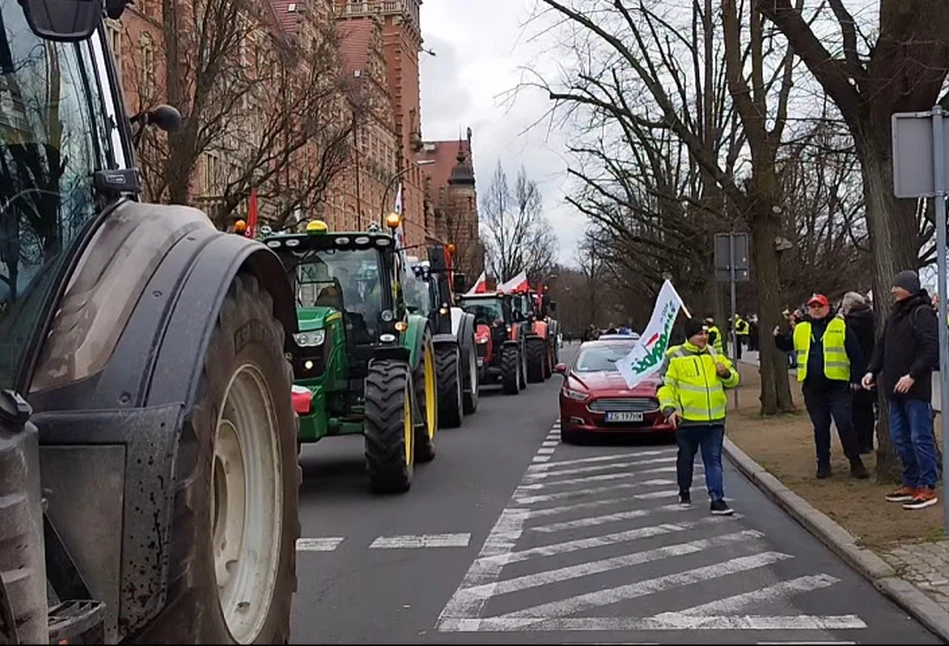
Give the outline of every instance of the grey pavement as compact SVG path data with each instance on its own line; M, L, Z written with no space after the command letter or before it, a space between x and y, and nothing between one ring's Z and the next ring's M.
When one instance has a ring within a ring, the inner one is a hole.
M361 438L338 438L304 449L301 521L306 541L300 545L292 638L294 643L762 643L821 642L848 643L940 643L937 638L888 600L725 462L726 494L738 513L730 518L710 517L700 466L696 469L692 507L683 509L676 504L675 449L667 441L599 442L573 447L560 443L556 396L560 377L532 386L519 396L485 395L478 414L466 419L462 428L439 431L436 461L418 468L412 490L395 498L369 495L363 473Z

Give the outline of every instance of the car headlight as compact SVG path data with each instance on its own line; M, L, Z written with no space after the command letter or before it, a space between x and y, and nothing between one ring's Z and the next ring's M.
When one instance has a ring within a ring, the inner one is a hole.
M293 335L296 344L301 347L314 347L323 344L325 337L325 330L317 330L315 331L297 333Z
M582 392L565 388L562 391L567 398L572 399L578 401L584 401L589 398L589 394Z
M487 344L489 339L486 337L481 337L483 338L476 339L476 343L481 344Z

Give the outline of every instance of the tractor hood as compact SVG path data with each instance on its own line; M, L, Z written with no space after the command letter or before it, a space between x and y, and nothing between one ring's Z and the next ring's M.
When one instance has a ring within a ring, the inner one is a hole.
M334 308L326 306L320 306L308 308L297 308L297 314L300 332L306 332L324 329L329 318L333 315L339 316L339 312Z

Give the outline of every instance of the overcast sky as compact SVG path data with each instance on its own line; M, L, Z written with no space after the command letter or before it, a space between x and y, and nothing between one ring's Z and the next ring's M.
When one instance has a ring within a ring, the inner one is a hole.
M520 94L511 106L504 95L517 86L521 78L519 67L531 64L542 45L531 36L537 32L537 22L525 27L535 6L535 0L424 0L421 16L424 47L435 51L435 57L421 53L422 119L423 138L427 140L455 139L469 126L473 132L474 162L479 194L487 189L496 164L500 161L511 180L523 163L530 178L537 181L544 197L548 217L558 237L561 261L570 262L584 225L584 218L564 203L566 177L565 138L561 132L548 133L545 122L523 133L551 107L548 98L538 93Z

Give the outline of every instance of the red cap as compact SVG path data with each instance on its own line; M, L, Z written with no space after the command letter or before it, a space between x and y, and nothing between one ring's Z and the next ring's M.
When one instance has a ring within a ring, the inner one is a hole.
M829 301L825 295L821 294L815 294L807 301L807 305L818 304L822 306L828 306L830 305Z

